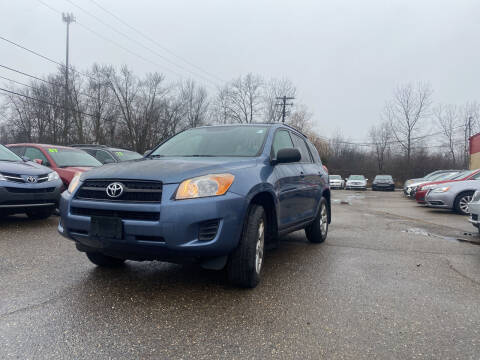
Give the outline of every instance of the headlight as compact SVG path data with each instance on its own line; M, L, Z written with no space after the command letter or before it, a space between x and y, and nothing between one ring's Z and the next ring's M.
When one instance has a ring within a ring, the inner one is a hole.
M54 181L59 179L59 176L57 172L55 171L52 172L48 174L48 180L46 181Z
M432 193L442 193L446 192L451 188L448 186L444 187L433 188Z
M70 183L68 188L68 192L71 194L76 190L80 183L80 181L81 173L77 172L74 177Z
M428 190L436 188L437 185L424 185L426 186L421 186L419 190Z
M176 194L176 200L188 199L206 197L224 195L228 191L234 180L234 176L231 174L211 174L186 180L181 183Z

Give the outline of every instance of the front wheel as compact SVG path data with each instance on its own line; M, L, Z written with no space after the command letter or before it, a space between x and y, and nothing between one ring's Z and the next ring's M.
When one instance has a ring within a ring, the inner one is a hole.
M250 209L247 216L241 236L240 241L237 247L230 256L227 268L228 277L230 282L235 285L248 288L254 288L259 282L264 259L264 255L265 235L267 227L266 217L263 207L259 205L253 205Z
M328 212L326 199L322 197L320 204L320 208L316 218L312 223L305 228L305 233L308 240L313 243L321 243L325 241L327 237L328 231Z
M474 191L465 191L457 196L454 203L454 208L456 212L462 215L468 215L469 213L468 205L472 199Z

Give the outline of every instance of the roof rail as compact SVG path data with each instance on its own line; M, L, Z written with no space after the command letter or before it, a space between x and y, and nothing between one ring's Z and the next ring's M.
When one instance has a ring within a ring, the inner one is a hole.
M107 148L107 146L106 145L94 144L72 144L68 146L73 147L94 147L103 148Z

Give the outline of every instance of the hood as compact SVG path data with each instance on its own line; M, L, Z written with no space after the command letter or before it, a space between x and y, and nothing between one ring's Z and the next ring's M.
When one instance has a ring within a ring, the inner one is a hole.
M444 182L440 184L438 184L438 187L444 187L449 186L451 189L451 191L459 192L462 191L473 191L480 190L480 180L464 180L462 181L452 181Z
M74 173L80 172L81 173L88 171L94 168L92 167L63 167L62 170Z
M152 180L161 181L166 184L171 183L178 183L186 179L211 173L218 173L229 172L243 168L256 166L257 158L233 158L217 157L208 158L204 157L194 158L189 157L179 158L175 158L144 158L128 162L109 164L98 168L94 168L83 176L83 179L107 179Z
M31 161L26 162L20 161L16 162L0 161L0 173L9 173L23 175L41 175L49 173L53 170L49 168Z
M347 180L347 183L353 182L366 183L366 180L362 180L358 179L360 180Z

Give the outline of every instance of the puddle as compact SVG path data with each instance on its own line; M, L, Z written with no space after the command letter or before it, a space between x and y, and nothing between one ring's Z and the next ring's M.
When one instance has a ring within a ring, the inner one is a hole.
M350 205L352 204L347 200L333 199L333 203L337 204Z
M409 233L422 236L430 237L459 242L465 243L469 243L475 245L480 245L480 242L475 241L467 239L461 238L452 237L435 234L427 231L427 230L419 228L409 228L405 230L400 231L404 233ZM462 233L465 235L470 236L474 236L470 233Z

